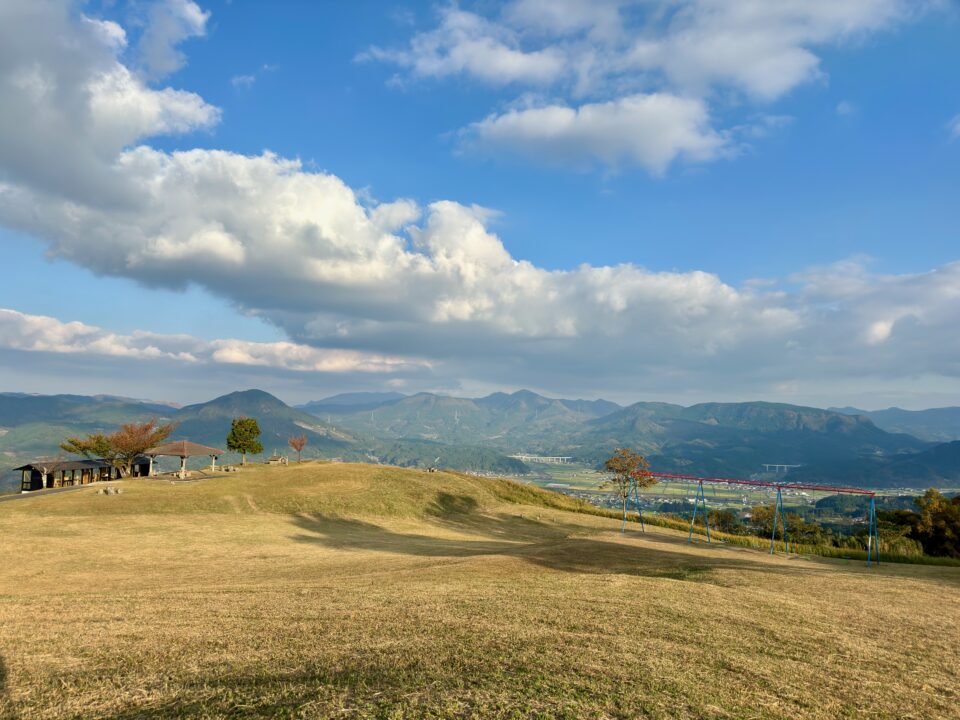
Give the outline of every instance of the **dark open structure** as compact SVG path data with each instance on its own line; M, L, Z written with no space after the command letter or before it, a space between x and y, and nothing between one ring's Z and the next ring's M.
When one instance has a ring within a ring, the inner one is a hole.
M80 485L120 478L120 472L110 461L102 459L86 459L82 460L41 460L13 469L21 472L21 492ZM148 476L151 459L146 457L136 458L132 466L131 476L135 477Z

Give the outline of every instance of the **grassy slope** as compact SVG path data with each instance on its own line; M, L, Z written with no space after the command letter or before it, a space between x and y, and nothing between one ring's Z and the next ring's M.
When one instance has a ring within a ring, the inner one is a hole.
M663 529L620 537L615 520L561 510L575 501L509 483L360 465L310 465L256 470L177 487L162 481L126 481L120 496L96 496L92 489L0 504L0 536L6 555L0 569L0 714L47 717L289 716L294 717L946 717L957 716L960 657L960 569L887 564L869 572L860 563L775 557L747 549L688 546L683 535Z

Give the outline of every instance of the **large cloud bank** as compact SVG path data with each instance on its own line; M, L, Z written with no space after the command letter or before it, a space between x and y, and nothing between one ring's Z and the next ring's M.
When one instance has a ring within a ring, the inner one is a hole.
M51 253L101 273L164 288L198 285L285 330L291 344L158 340L148 334L132 337L8 312L2 318L5 347L48 351L63 343L77 352L177 356L315 371L431 369L436 385L526 384L557 392L732 387L759 394L806 379L960 377L960 262L917 275L875 276L857 262L812 270L793 278L790 292L762 285L734 287L707 272L653 272L631 264L550 271L513 257L490 227L491 211L450 201L370 203L332 174L306 171L298 162L267 153L254 157L216 150L161 151L147 142L154 136L216 127L220 112L194 93L156 85L158 76L181 62L176 40L202 34L207 15L191 2L171 2L157 16L165 24L140 52L130 52L122 27L87 17L63 1L0 4L0 178L0 222L45 240ZM600 154L624 154L661 171L677 151L708 157L723 144L705 123L702 101L633 94L623 100L571 110L530 109L545 116L536 124L560 137L576 134ZM818 70L805 44L884 25L904 11L896 1L790 3L802 33L765 3L698 3L678 12L660 42L681 45L708 20L737 27L746 20L725 7L747 8L791 41L749 50L752 65L787 69L795 84ZM627 148L608 147L589 127L598 115L622 118L661 112L689 114L692 136L680 125L667 149L637 139ZM614 5L599 2L544 16L544 37L582 33L617 37ZM769 95L786 90L759 71L738 73L732 64L707 67L691 59L676 68L658 65L660 71L693 87L718 75L747 92ZM421 74L474 72L471 52L446 62L447 45L433 39L397 58ZM556 71L546 50L534 63L504 53L500 62L511 80L544 83L571 71L565 59ZM485 120L503 138L529 131L522 113ZM504 13L515 24L535 15L532 2L519 2ZM496 36L477 50L499 42L519 52L509 34ZM669 52L635 47L650 63ZM432 63L417 63L421 50Z

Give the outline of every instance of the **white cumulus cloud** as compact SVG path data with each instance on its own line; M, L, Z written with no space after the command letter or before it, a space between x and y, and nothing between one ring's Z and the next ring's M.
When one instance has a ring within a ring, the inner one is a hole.
M596 159L610 166L633 164L643 167L655 175L662 175L678 156L691 161L706 161L717 157L727 145L727 139L711 127L707 109L703 101L666 94L637 94L602 103L589 103L576 107L553 105L515 110L492 116L472 125L465 134L468 142L478 142L484 148L521 155L530 155L549 163L565 163L588 167Z
M145 138L158 134L179 133L211 126L219 120L219 111L194 93L169 88L151 89L117 58L122 48L122 30L112 24L75 16L70 3L49 1L32 3L0 3L0 135L0 181L28 187L57 197L89 201L131 202L137 192L127 186L128 179L114 164L122 150Z
M460 11L453 5L442 10L440 26L433 31L422 33L412 39L410 49L390 50L374 47L360 55L360 59L374 59L395 62L420 77L442 77L459 74L471 75L488 83L499 85L516 82L545 83L556 80L563 71L564 59L557 50L550 48L529 52L519 49L517 37L509 28L492 23L473 13Z
M902 23L939 4L936 0L576 0L513 0L498 6L477 5L473 11L454 4L440 7L437 26L415 33L404 48L370 48L361 57L395 64L415 78L472 77L486 84L514 85L535 96L537 108L495 113L471 126L475 133L465 133L473 145L489 141L493 149L528 141L536 158L550 161L575 156L614 165L628 159L656 174L662 173L676 153L679 133L688 159L711 160L719 153L702 151L730 132L688 123L679 128L651 121L650 112L638 110L640 97L678 108L701 102L701 108L730 93L745 103L770 104L801 84L825 78L820 56L824 47L847 44ZM600 143L597 130L606 121L615 127Z
M204 11L192 0L153 0L149 7L147 14L146 26L138 43L137 52L140 65L146 77L152 80L158 80L181 68L186 62L185 56L178 46L186 39L204 36L210 13Z

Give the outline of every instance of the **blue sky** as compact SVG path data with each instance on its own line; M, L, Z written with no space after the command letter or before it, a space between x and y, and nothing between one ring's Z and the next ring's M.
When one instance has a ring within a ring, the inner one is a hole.
M89 52L68 78L62 50L13 49L0 57L7 101L35 117L63 112L71 147L95 147L100 170L60 156L42 127L9 127L0 157L0 180L19 194L0 209L0 240L10 273L0 288L0 307L12 312L0 334L6 390L113 392L182 400L252 382L297 401L340 390L392 388L472 393L529 386L550 394L681 401L771 399L800 403L921 406L960 403L958 350L950 330L960 318L960 211L960 16L951 4L875 0L771 6L691 0L676 3L556 2L553 17L538 0L503 3L338 3L158 2L76 3L51 1L32 14L6 8L9 32L51 36L51 18ZM191 180L196 202L157 196L116 223L109 185L81 179L116 172L116 160L138 147L168 158L184 152L229 153L237 164L224 175ZM112 108L125 130L113 146L67 97L26 94L22 68L38 65L79 88L101 73L128 73L136 92ZM298 209L278 214L267 200L257 213L263 233L237 231L217 183L280 182L277 177L249 180L246 159L266 152L302 163L283 194ZM385 252L365 228L354 238L355 215L400 200L417 204L384 232L400 244ZM333 177L352 192L353 204L322 208L324 188L301 187L316 176ZM159 118L131 120L133 104L167 103L166 89L191 96ZM316 260L316 274L306 279L287 265L270 266L271 248ZM283 246L287 238L330 221L306 251ZM83 357L83 377L64 377L63 353ZM74 188L44 180L76 162ZM123 31L122 45L90 32L92 22ZM97 216L77 221L76 203ZM76 320L93 330L63 329Z

